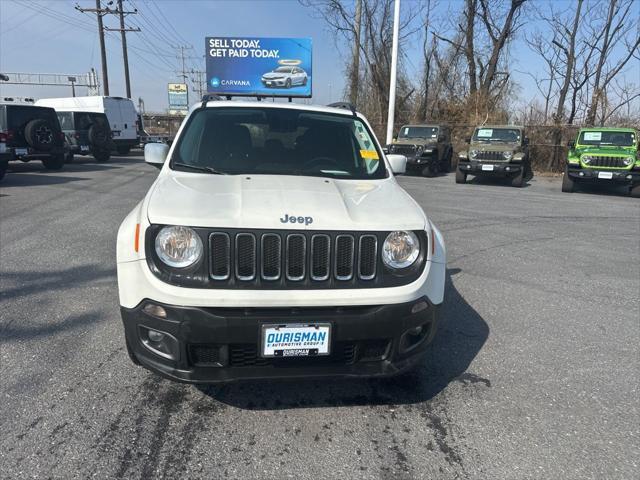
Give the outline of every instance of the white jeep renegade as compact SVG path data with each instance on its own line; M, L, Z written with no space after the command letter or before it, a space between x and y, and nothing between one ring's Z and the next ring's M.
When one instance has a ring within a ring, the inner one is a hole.
M445 278L445 249L442 237L419 206L398 184L392 173L404 173L406 158L395 155L385 156L366 119L345 104L327 107L280 103L220 101L206 96L201 105L192 107L171 148L162 144L146 144L144 160L162 169L146 196L123 221L117 239L117 267L120 303L128 351L133 361L174 380L201 383L256 378L331 376L386 376L404 371L418 364L435 333L438 307L443 301Z

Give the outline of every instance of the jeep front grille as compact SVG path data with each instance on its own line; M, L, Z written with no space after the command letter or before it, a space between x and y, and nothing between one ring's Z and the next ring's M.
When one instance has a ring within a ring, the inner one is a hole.
M476 155L475 160L496 161L505 161L504 157L503 152L499 151L479 151Z
M396 154L413 156L416 152L416 148L415 145L394 144L391 153Z
M223 232L214 232L209 235L210 261L210 277L217 281L228 281L232 272L237 283L250 282L258 279L263 283L274 282L283 279L292 283L305 281L320 282L331 280L346 282L354 279L368 281L375 279L378 254L378 238L372 234L344 233L333 235L323 233L273 232L264 233L242 232L233 233Z
M590 167L620 168L624 168L628 166L623 163L623 157L607 156L596 156L588 155L591 157L591 161L587 165Z

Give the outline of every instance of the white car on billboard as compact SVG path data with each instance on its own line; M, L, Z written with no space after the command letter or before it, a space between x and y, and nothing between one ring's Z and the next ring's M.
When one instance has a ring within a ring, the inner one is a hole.
M305 70L297 66L281 65L270 72L263 74L261 78L261 81L265 87L280 88L290 88L294 86L305 86L308 81L308 76Z

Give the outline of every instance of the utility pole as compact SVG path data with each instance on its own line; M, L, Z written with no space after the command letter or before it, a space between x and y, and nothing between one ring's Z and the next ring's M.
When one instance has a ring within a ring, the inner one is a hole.
M195 76L191 78L192 84L192 90L198 94L198 99L201 99L206 91L206 82L205 78L206 72L204 71L191 70L191 74Z
M182 77L185 84L187 83L188 78L185 61L188 58L195 58L193 57L185 57L185 50L189 50L194 48L190 46L186 46L180 45L176 47L175 48L180 50L180 54L179 57L181 61L182 66L181 75L180 72L176 72L178 76Z
M394 0L394 20L393 29L392 52L392 57L390 77L389 107L388 114L386 144L391 144L393 137L394 124L395 116L395 107L396 91L397 69L398 43L399 32L400 0Z
M96 13L97 19L99 38L101 53L101 58L104 95L109 97L109 91L108 72L106 54L104 35L104 30L102 18L108 11L108 9L102 9L100 0L96 0L96 9L80 8L78 5L74 8L82 13L90 12L91 13Z
M117 31L121 32L123 51L126 91L127 98L131 98L130 78L129 73L127 44L126 41L126 32L139 32L140 28L125 28L124 16L137 13L137 8L132 11L124 11L122 4L124 0L118 0L118 7L115 11L108 8L101 8L101 0L96 0L96 9L82 8L76 5L75 9L83 13L87 12L96 13L97 17L101 52L102 72L103 75L104 95L109 96L109 89L106 50L104 36L104 31ZM120 18L120 28L114 29L103 26L103 16L108 14L118 15Z

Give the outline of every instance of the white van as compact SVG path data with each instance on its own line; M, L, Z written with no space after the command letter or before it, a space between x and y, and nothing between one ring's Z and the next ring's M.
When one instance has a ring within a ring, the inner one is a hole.
M122 155L126 155L132 147L137 146L140 142L137 126L138 116L133 100L127 98L106 96L87 96L85 97L73 97L40 99L36 101L36 105L52 107L57 111L96 112L106 114L109 122L117 152Z

